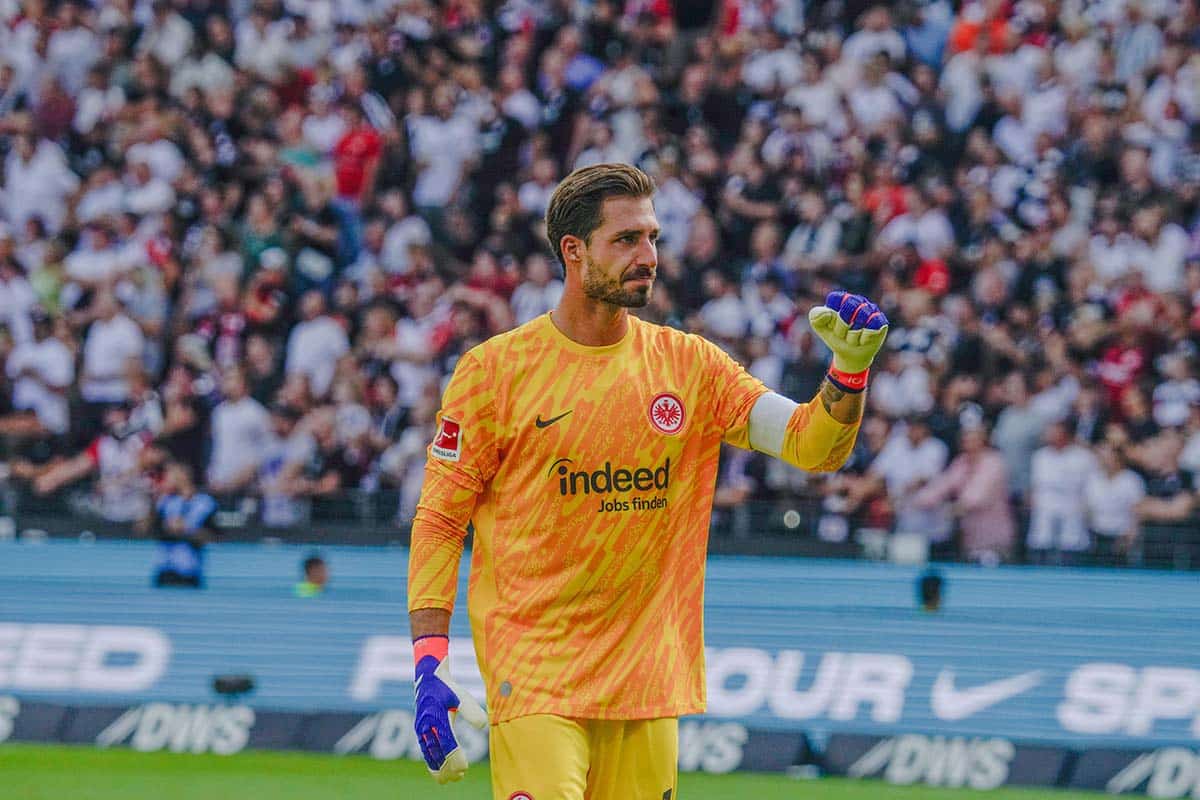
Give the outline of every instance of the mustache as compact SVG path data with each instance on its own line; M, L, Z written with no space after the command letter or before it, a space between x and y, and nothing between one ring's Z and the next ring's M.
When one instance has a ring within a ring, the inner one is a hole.
M643 268L636 268L626 273L623 277L624 280L653 279L656 277L656 269L641 267Z

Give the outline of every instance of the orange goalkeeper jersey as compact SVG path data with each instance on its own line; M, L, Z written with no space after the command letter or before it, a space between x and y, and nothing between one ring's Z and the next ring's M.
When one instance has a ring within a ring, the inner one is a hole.
M767 388L706 339L631 318L626 336L614 346L586 347L567 339L545 315L468 351L459 362L445 392L414 527L408 584L409 608L452 608L466 525L473 521L475 531L468 604L478 662L487 688L487 702L493 723L535 713L598 719L660 718L702 712L705 699L702 626L705 556L721 441L748 448L749 411ZM801 408L802 424L845 429L824 466L835 469L848 455L857 425L841 425L816 400Z

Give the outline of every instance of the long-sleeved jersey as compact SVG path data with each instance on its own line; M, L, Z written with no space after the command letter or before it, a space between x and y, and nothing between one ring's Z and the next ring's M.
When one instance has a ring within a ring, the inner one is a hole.
M702 623L706 546L721 442L749 447L751 410L767 388L708 340L630 318L627 334L614 346L586 347L566 338L547 314L468 351L459 362L445 392L414 527L409 576L409 609L452 608L467 525L474 528L468 607L492 722L538 713L593 719L658 718L702 712L705 699ZM835 469L848 457L859 425L836 422L816 399L797 408L788 430L794 433L792 460L814 469Z

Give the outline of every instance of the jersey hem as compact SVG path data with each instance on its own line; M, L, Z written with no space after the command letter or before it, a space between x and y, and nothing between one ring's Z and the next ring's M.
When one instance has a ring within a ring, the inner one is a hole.
M700 714L704 713L707 704L702 702L684 704L667 708L606 709L593 707L584 707L577 709L538 709L513 713L493 714L491 721L493 725L529 716L546 715L579 720L629 721L671 718Z

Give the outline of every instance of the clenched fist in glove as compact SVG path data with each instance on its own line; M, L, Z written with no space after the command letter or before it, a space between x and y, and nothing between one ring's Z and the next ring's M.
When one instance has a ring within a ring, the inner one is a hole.
M813 330L833 352L833 362L827 378L844 391L859 392L866 388L868 370L883 344L888 332L888 320L879 307L862 296L835 290L827 296L825 305L812 308L809 317Z

